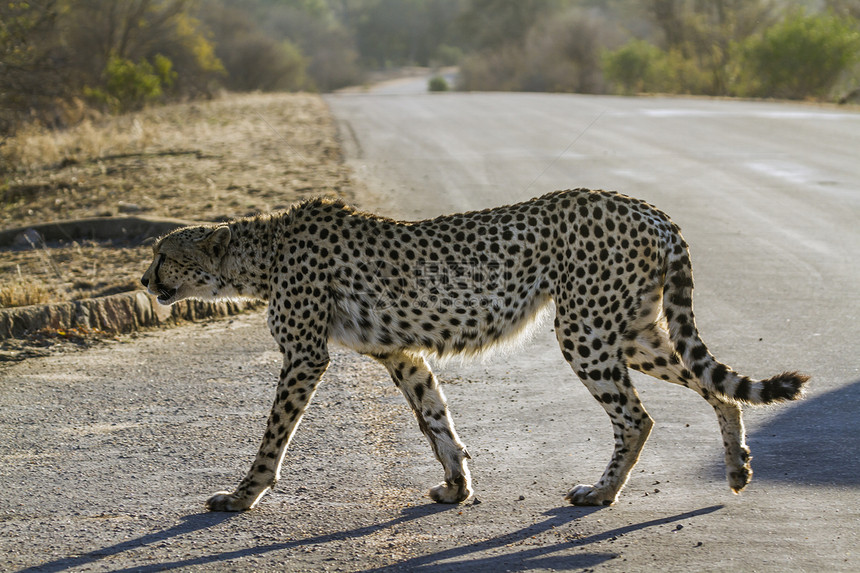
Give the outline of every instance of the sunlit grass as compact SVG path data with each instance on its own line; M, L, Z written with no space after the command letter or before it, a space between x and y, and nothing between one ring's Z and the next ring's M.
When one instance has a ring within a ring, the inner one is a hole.
M55 297L54 291L47 285L39 280L22 275L19 268L17 273L10 280L0 283L0 308L8 308L26 306L51 302Z
M158 130L158 125L139 113L138 115L117 117L98 122L87 120L71 128L62 130L51 130L39 124L30 124L23 128L14 136L6 140L0 150L0 160L7 171L30 171L60 165L66 162L82 162L113 154L132 153L142 152L156 141Z

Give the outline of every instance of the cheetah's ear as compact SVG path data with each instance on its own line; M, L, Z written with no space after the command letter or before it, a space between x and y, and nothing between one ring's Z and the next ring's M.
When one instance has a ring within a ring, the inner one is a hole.
M231 232L229 226L221 226L216 228L209 234L200 241L200 245L205 253L217 259L222 258L226 253L226 248L231 238Z

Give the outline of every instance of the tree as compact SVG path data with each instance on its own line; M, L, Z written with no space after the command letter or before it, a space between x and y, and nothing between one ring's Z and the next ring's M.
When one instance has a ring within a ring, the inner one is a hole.
M86 87L84 92L91 100L100 104L115 112L124 112L142 108L145 104L158 98L163 95L162 84L169 85L174 78L172 71L172 64L164 57L159 55L155 57L158 64L158 70L145 59L137 64L130 60L113 55L108 61L104 74L103 87L99 88Z
M529 30L540 18L558 8L559 3L555 0L470 0L460 17L459 22L465 38L469 38L469 46L478 51L493 50L506 46L522 46Z
M686 27L684 23L683 10L684 0L650 0L650 4L653 18L662 31L665 38L665 43L667 47L679 47L685 45L686 41Z
M288 81L292 89L315 89L326 91L358 82L360 77L353 34L342 25L342 15L348 3L334 0L210 0L200 6L197 14L211 29L219 55L228 59L225 53L237 38L256 35L259 48L269 50L275 45L282 47L288 46L294 57L298 53L304 65L302 72L307 73L304 82ZM251 50L253 41L245 39L246 48ZM264 66L266 62L258 61L255 66ZM278 60L285 56L283 50Z
M773 21L774 5L772 0L650 0L651 16L663 35L662 48L675 65L680 65L680 69L688 68L691 73L679 76L680 84L673 90L711 95L727 95L731 93L733 62L732 46L767 26Z
M68 55L76 72L78 90L94 93L105 89L114 76L108 66L113 61L113 71L120 69L117 62L126 61L139 68L139 74L124 74L127 80L136 77L142 81L147 79L146 66L154 66L157 54L170 61L175 77L171 85L160 85L164 95L191 96L209 95L212 83L223 71L223 66L215 55L214 47L197 21L189 12L191 4L188 0L113 0L109 3L98 0L66 0L64 16L60 23ZM131 106L121 103L120 108L126 109ZM124 93L137 93L133 90Z
M767 29L763 34L749 39L741 47L745 65L745 91L750 95L796 99L825 97L843 72L860 60L860 33L857 22L830 12L812 16L801 10L795 10L779 23Z
M462 9L463 0L365 0L354 5L352 10L344 12L346 18L343 22L354 34L356 45L363 63L371 68L383 68L393 65L428 65L440 46L458 43L452 24Z
M243 91L261 90L266 91L307 89L313 87L307 76L307 62L296 45L285 39L279 40L263 32L251 19L245 11L226 5L207 6L205 21L215 38L215 53L227 71L222 83L230 90Z
M530 91L542 91L592 93L602 93L604 85L601 66L601 47L613 31L599 11L574 8L563 12L546 16L532 26L527 35L524 48L525 66L522 72L521 88Z
M620 48L614 51L606 52L603 57L603 66L606 79L613 84L618 92L627 95L651 91L656 91L656 77L658 64L664 57L665 53L658 47L643 40L632 40Z
M63 55L59 48L55 25L58 13L56 0L32 0L27 2L0 1L0 135L12 132L20 122L28 118L54 123L41 112L50 108L54 101L67 95Z

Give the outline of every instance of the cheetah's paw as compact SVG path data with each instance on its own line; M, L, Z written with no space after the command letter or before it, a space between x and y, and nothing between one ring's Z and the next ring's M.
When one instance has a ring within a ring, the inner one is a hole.
M751 455L748 447L743 446L737 456L737 460L732 459L727 453L726 459L727 477L730 488L736 494L740 493L748 484L752 478L753 472L750 465Z
M243 511L249 509L251 504L245 503L233 493L225 491L218 492L206 501L206 506L207 510L215 512L234 512Z
M748 463L736 470L727 472L727 478L732 492L736 494L740 493L748 484L752 477L752 470Z
M431 499L438 503L447 503L452 504L464 501L473 495L473 491L469 484L464 481L460 483L451 484L444 482L434 487L429 490L429 495Z
M571 504L579 506L592 506L613 505L616 496L607 491L599 489L594 486L590 485L579 484L574 487L565 497Z

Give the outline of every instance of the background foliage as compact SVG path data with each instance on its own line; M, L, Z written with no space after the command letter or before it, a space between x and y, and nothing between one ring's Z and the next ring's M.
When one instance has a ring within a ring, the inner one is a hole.
M5 0L0 3L0 134L9 133L26 120L57 127L81 121L93 108L120 113L160 101L208 97L223 88L239 91L311 90L327 91L361 82L365 71L411 66L459 65L459 89L550 91L629 94L649 92L828 100L860 93L860 0L192 0Z

